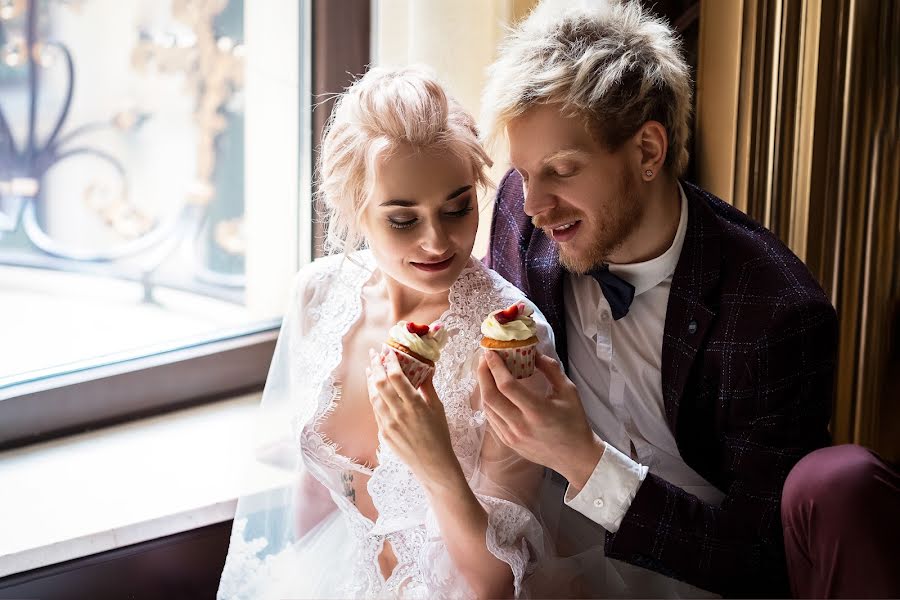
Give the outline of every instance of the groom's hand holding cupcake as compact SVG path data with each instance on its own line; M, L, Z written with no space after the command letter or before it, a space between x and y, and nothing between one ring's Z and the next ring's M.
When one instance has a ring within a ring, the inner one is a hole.
M574 488L580 489L587 481L603 453L605 445L593 432L588 422L576 388L564 373L559 362L535 351L536 338L527 344L507 344L498 348L494 338L496 329L491 320L498 321L501 326L513 331L522 329L521 322L531 314L526 304L520 303L514 318L512 308L490 314L481 330L491 340L483 340L481 344L485 351L477 371L484 409L489 422L502 442L530 461L549 467L564 476ZM530 377L535 369L541 372L549 385ZM524 356L515 349L529 348Z
M492 311L483 321L481 327L482 336L481 347L486 351L491 351L503 360L511 374L517 379L529 378L534 372L535 366L536 346L538 342L536 325L532 317L533 309L524 302L519 302L504 309Z

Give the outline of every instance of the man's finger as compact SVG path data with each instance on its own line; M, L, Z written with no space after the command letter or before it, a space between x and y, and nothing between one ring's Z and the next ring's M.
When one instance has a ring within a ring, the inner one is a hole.
M491 350L485 350L484 355L488 366L498 389L502 391L512 388L518 384L513 376L508 369L504 360L495 352Z
M500 394L495 382L494 377L487 363L487 352L486 350L479 360L479 364L476 370L477 377L479 382L479 386L483 396L487 395L492 396Z
M550 384L555 390L559 390L571 383L563 371L559 362L543 354L538 354L536 357L535 365L545 376Z
M483 362L479 366L477 370L482 400L483 409L501 417L506 424L517 421L522 418L521 410L506 396L494 385L493 375L483 358Z
M495 380L497 388L502 395L506 398L521 412L533 414L540 411L543 405L544 395L536 396L528 384L523 383L512 375L506 366L505 362L498 354L486 350L485 355L493 355L488 357L488 365Z
M486 356L489 352L486 351L480 362L476 372L479 383L483 405L492 407L495 410L501 410L507 414L512 414L516 409L515 405L498 389L493 374L488 365Z
M489 435L496 436L505 447L512 448L508 440L509 438L509 425L504 421L502 417L489 408L490 407L484 406L484 415L487 416L488 424L487 430Z
M509 424L505 421L501 415L496 412L489 406L485 405L483 409L493 434L499 438L504 445L509 446L508 440L510 431Z

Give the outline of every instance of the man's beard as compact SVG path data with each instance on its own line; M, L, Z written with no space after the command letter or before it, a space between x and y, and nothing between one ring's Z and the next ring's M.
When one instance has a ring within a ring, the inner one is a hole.
M581 226L583 230L578 235L595 234L596 238L590 241L586 249L576 254L567 252L564 244L559 245L559 262L568 271L575 274L584 274L596 267L607 263L609 258L633 233L643 217L643 206L638 197L633 180L628 171L624 169L619 179L619 190L610 197L609 203L590 215L579 215L583 222ZM578 216L561 212L556 215L550 215L555 223L575 220Z

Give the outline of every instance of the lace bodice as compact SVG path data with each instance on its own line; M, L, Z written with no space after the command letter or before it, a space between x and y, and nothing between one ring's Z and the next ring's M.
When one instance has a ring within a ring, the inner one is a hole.
M451 565L435 518L427 502L425 493L407 466L383 443L378 444L376 468L371 469L344 456L316 428L329 415L340 392L335 383L335 373L340 365L344 337L361 316L363 287L371 278L376 267L370 254L364 250L350 257L334 256L315 261L299 272L291 309L297 313L286 320L279 344L288 341L291 399L294 409L293 434L305 467L330 493L360 551L341 595L348 597L458 597L466 587ZM541 530L530 511L516 500L514 491L494 482L488 491L473 484L473 477L479 470L486 425L484 413L478 409L476 369L479 352L480 324L489 312L524 299L523 293L477 261L471 260L449 292L450 307L441 317L450 335L434 373L434 387L444 406L453 449L469 482L490 517L486 543L490 552L511 566L517 594L540 541ZM374 522L362 514L343 494L341 475L350 469L370 476L366 487L379 516ZM390 543L398 562L386 581L377 562L386 541ZM552 336L538 312L544 344L552 348Z

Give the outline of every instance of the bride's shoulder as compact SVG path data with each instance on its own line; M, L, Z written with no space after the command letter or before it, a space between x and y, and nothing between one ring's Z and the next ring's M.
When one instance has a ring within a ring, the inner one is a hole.
M344 284L351 285L358 279L367 278L371 271L371 256L366 250L347 254L340 253L317 258L300 268L294 277L293 286L295 295L304 297L308 300L325 290L332 289L335 284Z
M504 301L509 300L510 302L521 301L530 302L525 293L510 282L497 272L478 261L477 264L479 269L484 273L486 282L499 297Z
M539 320L543 321L545 320L539 308L529 299L525 293L498 273L480 262L472 259L473 267L483 274L484 285L488 286L499 304L498 308L502 308L517 302L524 302L530 306L536 314Z

